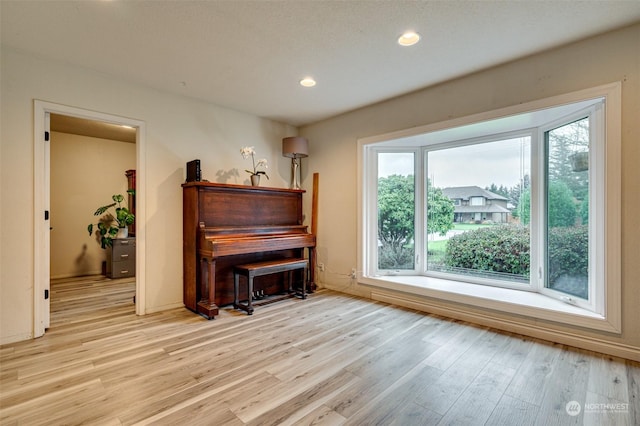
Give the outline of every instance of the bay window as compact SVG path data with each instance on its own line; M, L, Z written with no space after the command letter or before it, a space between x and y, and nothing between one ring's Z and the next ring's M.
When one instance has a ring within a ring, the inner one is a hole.
M619 250L619 171L611 168L619 158L619 101L616 85L538 102L528 110L521 104L519 112L503 111L484 114L491 117L482 121L470 116L467 123L445 123L360 141L362 194L360 259L363 267L362 283L384 287L387 282L411 282L403 291L411 291L411 286L428 288L437 279L439 296L449 287L459 289L461 283L472 286L465 294L477 292L480 307L487 287L537 294L582 309L587 317L602 320L607 324L593 328L619 330L619 265L614 256ZM422 278L402 281L401 276Z

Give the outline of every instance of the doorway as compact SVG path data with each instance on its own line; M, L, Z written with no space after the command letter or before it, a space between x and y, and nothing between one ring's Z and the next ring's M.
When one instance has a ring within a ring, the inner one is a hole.
M87 231L89 224L94 229L108 217L116 217L115 206L98 216L93 215L97 208L114 203L113 195L123 195L123 200L116 206L125 208L135 215L135 204L128 197L129 183L128 172L135 176L136 158L136 128L92 120L51 113L50 118L50 231L50 279L54 281L60 279L104 275L111 269L106 261L111 248L103 248L95 230L90 237ZM128 274L120 274L128 277L134 274L135 266L135 239L127 239L127 256L131 261L125 261ZM134 221L128 228L131 238L135 235ZM113 232L119 230L113 221ZM52 289L50 296L54 299L55 293ZM108 274L111 279L115 274Z
M133 128L135 132L136 206L136 314L141 315L145 312L145 287L144 258L145 236L144 216L145 208L145 161L145 123L138 120L35 100L34 109L34 208L35 216L34 231L34 337L40 337L49 326L50 310L49 302L51 271L50 265L51 253L51 222L50 218L51 204L51 117L68 122L98 123L104 128L109 127L116 129Z

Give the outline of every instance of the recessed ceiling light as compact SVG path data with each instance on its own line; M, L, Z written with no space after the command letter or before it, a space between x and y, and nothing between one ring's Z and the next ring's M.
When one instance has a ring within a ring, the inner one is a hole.
M411 31L407 31L398 38L398 43L402 46L411 46L415 44L420 40L420 36L418 33Z
M316 85L316 81L312 78L311 77L307 77L300 80L299 84L305 87L312 87Z

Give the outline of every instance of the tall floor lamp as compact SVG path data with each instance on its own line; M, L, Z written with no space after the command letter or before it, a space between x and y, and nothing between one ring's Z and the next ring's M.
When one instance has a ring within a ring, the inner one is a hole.
M308 141L305 137L287 137L282 140L283 144L282 147L283 156L288 157L292 159L292 176L291 189L301 189L300 184L301 177L300 176L300 159L308 156Z

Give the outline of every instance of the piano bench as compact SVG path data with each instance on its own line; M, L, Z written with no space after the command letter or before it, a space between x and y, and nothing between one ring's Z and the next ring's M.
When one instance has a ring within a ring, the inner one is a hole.
M235 309L241 309L247 312L251 316L254 310L253 297L253 281L255 277L283 272L288 272L288 295L277 299L278 300L290 297L293 292L292 285L293 271L299 269L304 269L303 276L302 292L301 295L302 299L306 299L307 274L309 262L305 259L297 258L288 258L247 264L237 265L234 266L234 301L233 305ZM240 276L246 277L248 285L248 299L246 304L241 304L239 300L239 286Z

